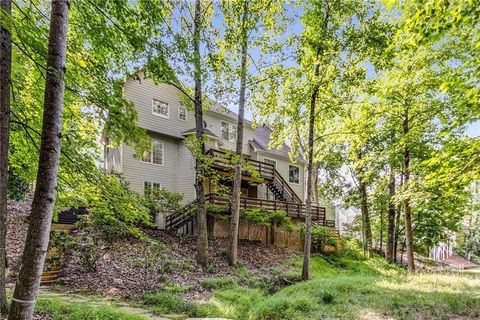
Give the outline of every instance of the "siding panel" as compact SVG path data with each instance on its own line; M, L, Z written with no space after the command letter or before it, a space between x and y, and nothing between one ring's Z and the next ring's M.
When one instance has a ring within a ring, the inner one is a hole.
M122 171L124 176L129 183L132 189L140 194L144 194L144 181L160 183L162 187L172 191L177 191L177 174L178 152L178 140L156 134L150 134L154 138L163 141L164 145L164 162L163 166L142 162L135 158L135 149L123 143L122 166Z

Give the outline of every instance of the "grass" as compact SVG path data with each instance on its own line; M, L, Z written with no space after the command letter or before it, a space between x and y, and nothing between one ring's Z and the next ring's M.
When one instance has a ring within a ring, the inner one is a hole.
M55 320L96 320L100 319L105 320L147 320L147 318L139 315L129 314L114 308L113 306L105 305L93 305L89 303L75 302L70 303L58 298L52 297L46 298L39 298L37 302L35 312L37 313L50 315Z
M311 280L304 282L298 282L286 287L277 287L272 294L261 285L247 287L243 281L236 281L231 278L214 278L203 281L203 285L212 290L212 297L205 303L186 303L173 293L167 293L177 299L174 308L165 307L162 311L169 314L173 310L194 317L225 317L234 319L350 319L449 319L457 317L463 319L480 319L480 274L458 273L428 274L422 273L409 277L403 268L390 265L380 256L366 261L358 253L350 251L342 255L318 256L312 257ZM300 270L301 260L292 263L296 270ZM168 298L159 303L164 305ZM182 309L177 306L186 307Z

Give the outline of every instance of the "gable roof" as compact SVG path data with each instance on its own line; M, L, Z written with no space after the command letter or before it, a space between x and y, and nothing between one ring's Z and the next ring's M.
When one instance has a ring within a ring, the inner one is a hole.
M217 136L217 135L207 128L203 128L203 132L202 133L208 137L209 137L220 142L220 144L223 144L223 142L221 138ZM192 128L183 132L182 133L183 136L192 135L192 134L195 135L196 133L196 128Z
M249 143L256 149L276 155L282 157L289 158L290 147L284 143L280 148L269 148L270 137L272 132L272 130L266 126L258 126L254 131L254 136L252 141Z

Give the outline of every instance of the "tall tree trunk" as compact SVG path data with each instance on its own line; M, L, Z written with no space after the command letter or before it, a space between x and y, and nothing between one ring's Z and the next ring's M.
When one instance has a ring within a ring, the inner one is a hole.
M0 46L0 314L7 314L8 310L6 295L5 281L7 260L6 262L6 242L7 200L8 178L8 160L9 142L10 120L10 96L12 48L11 36L9 30L5 27L1 25L0 30L1 45ZM11 0L1 0L1 8L6 14L11 15Z
M229 260L229 264L233 266L237 265L238 255L238 232L239 228L240 206L241 185L242 179L242 165L243 143L244 117L246 94L247 68L248 38L246 25L248 5L248 1L244 1L243 5L242 24L241 61L240 81L239 104L237 129L236 152L236 159L233 192L231 197L232 201L230 230L229 239L230 243Z
M313 194L314 200L318 206L320 201L319 196L319 191L318 187L319 179L319 169L320 165L318 164L314 166L314 170L313 171L315 172L314 176L313 189L314 187Z
M380 219L380 245L379 252L383 254L383 234L384 216L384 207L383 200L381 204Z
M15 289L9 316L9 320L25 320L32 319L38 288L48 246L52 217L56 197L59 160L60 155L64 89L64 77L66 70L65 62L66 58L67 28L69 4L67 0L52 0L51 19L47 59L47 72L45 86L43 121L40 155L35 192L33 200L27 237L22 259L22 263Z
M196 129L196 135L197 141L200 141L200 154L196 159L196 177L195 184L197 204L197 223L198 227L197 244L197 261L201 266L208 266L208 241L207 220L205 204L204 179L204 172L202 164L204 160L205 152L205 145L203 139L203 125L202 92L201 65L200 44L201 14L201 4L200 0L196 0L195 5L194 30L193 40L194 56L194 73L195 91L194 102Z
M395 204L393 198L395 195L395 173L392 165L390 168L389 184L388 185L389 190L388 211L388 224L387 231L388 229L387 248L387 261L393 264L395 255L394 251L395 235L395 219L396 215L395 208Z
M411 274L415 272L415 266L413 250L413 241L412 220L411 201L409 196L407 196L404 201L405 211L405 230L406 248L408 267L408 272ZM407 142L404 148L404 162L405 178L404 182L408 187L408 183L410 179L410 150ZM409 132L409 121L408 112L407 112L404 119L403 126L403 132L406 136Z
M311 247L311 209L312 199L313 167L313 155L314 135L316 104L319 88L319 83L315 82L310 102L309 121L308 148L307 179L307 186L306 184L307 192L305 214L305 230L304 253L304 257L302 271L302 280L308 280L309 278ZM318 62L315 67L315 79L318 80L320 68Z
M364 242L364 249L368 258L371 258L373 255L373 241L372 236L370 216L368 208L368 197L366 189L366 184L360 180L359 185L359 189L361 197L361 211L363 220Z

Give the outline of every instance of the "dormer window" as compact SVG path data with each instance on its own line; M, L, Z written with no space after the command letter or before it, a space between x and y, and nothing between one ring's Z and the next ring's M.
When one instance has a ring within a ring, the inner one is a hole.
M232 142L235 142L237 133L237 126L233 124L228 122L222 121L221 123L221 127L222 139Z
M152 102L152 114L165 118L169 119L169 107L168 103L160 101L160 100L153 99Z
M182 121L186 121L187 119L187 109L185 107L179 106L178 109L178 119Z

